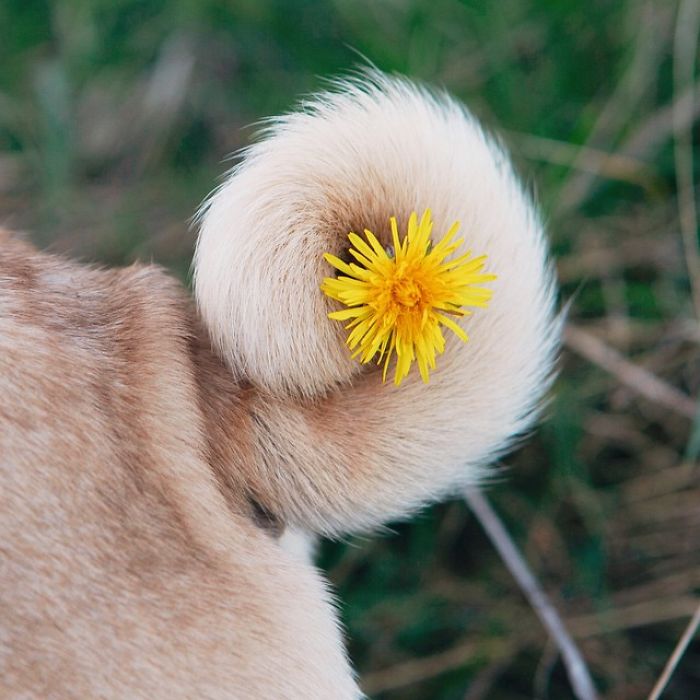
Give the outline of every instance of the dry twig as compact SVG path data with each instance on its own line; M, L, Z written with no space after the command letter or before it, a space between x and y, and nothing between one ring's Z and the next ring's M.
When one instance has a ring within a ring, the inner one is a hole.
M503 561L514 577L535 612L557 646L564 662L573 690L579 700L595 700L597 694L587 667L583 658L562 620L512 541L508 533L497 515L481 492L476 489L468 489L463 496L484 529L487 535L499 553Z
M613 153L597 148L539 136L527 133L509 132L525 156L532 159L565 166L608 179L626 182L650 188L656 179L654 172L648 164L636 158L617 153Z
M363 691L371 695L403 687L429 679L464 665L478 656L483 656L485 651L490 658L501 658L513 654L514 643L504 640L494 640L484 643L473 639L436 654L427 657L415 659L399 663L384 669L366 674L362 680Z
M572 634L578 639L583 639L617 632L634 628L664 623L686 617L691 614L697 604L697 600L694 596L684 595L677 595L664 598L658 597L638 603L625 606L612 608L604 613L587 614L571 618L567 621Z
M565 343L570 349L613 375L624 385L653 402L692 420L696 412L696 404L689 396L666 383L647 370L633 363L590 333L570 324L565 331Z
M676 93L670 105L664 105L652 113L634 129L617 153L622 156L634 159L651 159L666 142L674 131L680 129L681 131L691 128L700 116L700 86L692 85Z
M658 700L669 681L671 676L696 632L700 623L700 605L699 605L665 667L659 679L650 693L648 700Z

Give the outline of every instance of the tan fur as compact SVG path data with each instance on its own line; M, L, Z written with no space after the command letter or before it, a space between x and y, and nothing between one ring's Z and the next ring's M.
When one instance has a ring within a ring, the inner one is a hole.
M157 268L136 267L120 271L94 271L38 253L4 235L0 242L0 585L0 696L4 698L146 698L357 697L325 587L315 570L287 555L270 533L255 524L247 494L236 482L232 467L252 459L247 390L210 353L181 288Z
M405 83L374 76L369 83L344 85L342 94L321 96L308 112L284 118L213 198L204 214L195 268L200 317L180 285L155 266L102 271L49 256L0 231L0 698L360 698L347 661L334 610L324 583L302 550L287 528L335 534L372 527L473 482L516 433L530 426L550 374L559 329L553 318L552 282L538 219L501 153L462 109L445 98L435 99ZM499 278L492 307L466 321L472 340L466 345L450 341L429 386L412 376L400 388L382 384L375 368L362 369L348 358L341 329L325 317L331 306L317 287L329 270L320 256L326 250L341 254L348 229L368 226L384 237L389 215L400 217L432 205L438 230L460 217L476 252L487 252Z

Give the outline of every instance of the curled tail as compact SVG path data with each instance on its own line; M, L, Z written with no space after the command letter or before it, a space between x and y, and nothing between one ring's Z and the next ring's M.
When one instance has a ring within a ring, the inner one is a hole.
M405 80L374 73L363 79L349 81L304 103L301 110L273 120L221 188L215 192L203 209L195 263L195 288L200 311L214 343L233 371L257 388L254 410L256 459L250 474L250 489L262 505L285 521L330 534L372 526L447 494L479 477L483 468L533 422L551 378L561 328L554 311L555 286L540 217L513 172L508 156L481 128L465 108L444 94L434 94ZM442 314L455 328L446 334L427 380L427 361L406 371L399 386L382 382L382 368L352 357L344 324L328 317L345 307L320 287L338 272L328 261L350 262L348 232L372 231L389 258L396 255L392 216L399 231L406 232L412 212L432 211L433 247L456 220L465 244L446 259L469 251L487 256L486 271L497 276L483 285L493 293L487 308L477 308L472 315ZM465 343L458 337L464 330L471 338Z

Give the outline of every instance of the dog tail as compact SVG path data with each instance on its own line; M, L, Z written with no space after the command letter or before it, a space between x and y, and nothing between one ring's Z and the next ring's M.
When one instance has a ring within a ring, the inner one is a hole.
M231 368L259 390L256 413L260 502L287 522L330 534L365 528L405 513L481 478L487 465L533 424L551 380L562 327L555 313L555 284L540 215L515 175L505 150L488 136L465 108L445 94L431 92L404 79L373 73L338 83L333 90L306 100L298 111L270 121L227 180L204 205L195 262L195 287L199 308L215 346ZM393 256L392 216L402 236L414 211L419 220L427 208L433 213L433 247L456 220L465 243L455 257L468 250L487 256L484 272L497 276L481 285L493 292L488 306L463 317L450 316L470 337L466 343L447 329L445 347L425 384L415 363L398 387L392 383L395 368L391 363L386 384L376 363L361 364L348 348L345 324L327 316L346 307L320 290L324 282L338 273L323 254L348 262L349 233L369 229Z

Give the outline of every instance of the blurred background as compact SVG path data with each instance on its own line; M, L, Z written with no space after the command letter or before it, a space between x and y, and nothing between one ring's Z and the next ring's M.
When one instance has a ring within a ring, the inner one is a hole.
M695 418L700 377L700 279L692 187L700 98L693 78L697 62L697 2L662 0L498 0L300 0L292 3L267 0L2 0L0 7L0 223L27 232L41 246L114 266L145 259L163 263L186 282L195 236L188 220L229 165L224 158L249 141L258 119L290 109L300 95L324 86L323 80L369 59L384 70L396 71L449 88L509 145L526 182L535 190L545 212L571 325L557 384L543 424L504 464L503 476L488 487L488 497L570 627L604 697L618 700L646 697L697 604L700 587L700 425ZM573 698L555 648L464 502L457 501L430 509L410 523L393 525L385 535L322 545L321 563L337 590L353 661L369 694L378 700ZM679 700L700 697L700 646L696 641L687 651L664 697Z

